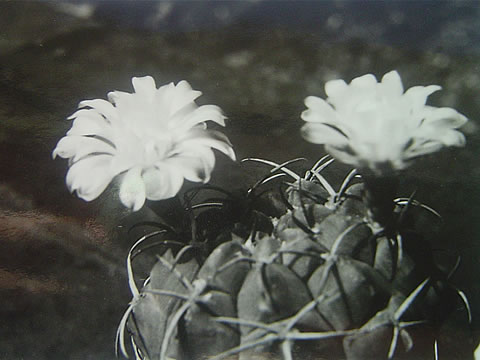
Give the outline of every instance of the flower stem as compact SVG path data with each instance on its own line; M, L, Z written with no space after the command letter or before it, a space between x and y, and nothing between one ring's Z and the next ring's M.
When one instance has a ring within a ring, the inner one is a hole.
M363 176L365 187L363 197L368 209L368 221L376 228L383 230L388 228L391 223L395 206L394 201L397 193L398 183L398 177L393 174L380 176L376 175L368 174Z

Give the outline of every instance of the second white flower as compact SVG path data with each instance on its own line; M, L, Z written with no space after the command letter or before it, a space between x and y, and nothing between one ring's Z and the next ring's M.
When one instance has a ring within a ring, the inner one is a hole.
M349 85L344 80L333 80L326 83L325 90L328 97L326 100L313 96L306 97L305 102L308 109L303 112L301 116L306 123L302 129L303 136L310 142L325 145L328 152L338 160L361 169L368 169L375 173L406 168L415 157L437 151L445 146L463 146L465 142L464 135L456 129L468 121L466 117L451 108L438 108L425 105L428 96L439 90L440 86L433 85L412 87L405 92L400 77L396 71L391 71L383 76L380 83L373 75L369 74L353 79Z

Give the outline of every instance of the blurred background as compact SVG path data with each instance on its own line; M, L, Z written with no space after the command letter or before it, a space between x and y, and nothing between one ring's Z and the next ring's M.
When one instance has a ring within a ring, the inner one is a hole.
M459 330L458 336L477 342L480 326L480 168L478 124L480 113L480 3L476 1L254 1L0 1L0 359L114 359L115 330L129 300L124 265L124 260L131 242L118 226L128 214L121 207L114 191L109 191L91 203L86 203L69 193L64 183L67 161L51 159L51 150L71 125L66 119L83 99L104 98L109 90L131 91L131 76L153 75L158 85L185 79L204 93L199 102L219 105L229 117L226 132L233 143L239 158L254 156L281 162L300 156L308 158L310 164L324 154L323 149L305 142L299 135L304 98L308 95L324 96L324 82L336 78L350 79L368 73L380 76L393 69L399 70L406 88L416 85L439 84L444 90L431 96L430 105L454 107L472 120L463 129L467 137L467 148L447 150L431 158L423 159L401 177L402 194L408 196L416 189L416 198L439 211L445 219L435 247L442 250L453 264L459 255L462 263L451 281L469 297L474 317L472 328ZM245 172L221 158L213 180L219 184L249 184L262 169L250 168ZM335 182L344 176L347 169L333 166L327 174ZM467 359L460 349L456 358Z

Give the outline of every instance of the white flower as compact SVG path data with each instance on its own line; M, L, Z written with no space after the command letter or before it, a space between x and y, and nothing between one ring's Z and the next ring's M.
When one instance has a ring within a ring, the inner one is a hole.
M108 101L100 99L82 101L79 106L79 110L68 118L73 120L72 127L58 143L52 155L69 159L70 167L66 177L67 186L81 198L89 202L98 197L115 177L121 174L120 189L120 199L124 205L136 211L142 207L146 199L159 200L175 196L182 186L184 179L195 182L208 182L215 163L213 148L219 150L235 161L235 155L229 141L225 135L217 131L206 129L205 121L212 121L224 126L224 116L219 107L212 105L197 106L194 101L202 92L192 90L187 81L181 81L175 86L172 82L157 89L152 76L131 79L135 93L115 91L108 93Z
M478 345L474 352L474 359L476 360L480 360L480 345Z
M334 80L326 83L325 90L328 97L326 101L314 96L306 97L305 102L308 109L301 114L302 119L307 122L301 130L305 139L313 143L324 144L328 152L340 161L359 168L367 168L377 173L390 169L403 169L416 157L437 151L446 146L463 146L465 142L464 135L456 129L466 122L467 118L452 108L425 106L427 97L442 88L436 85L412 87L405 92L399 75L395 70L384 75L380 84L373 75L369 74L356 78L349 84L342 80Z

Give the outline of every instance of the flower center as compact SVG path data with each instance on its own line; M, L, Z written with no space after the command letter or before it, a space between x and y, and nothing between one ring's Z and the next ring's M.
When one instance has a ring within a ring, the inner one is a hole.
M144 166L147 167L151 166L157 162L167 157L173 145L170 136L162 136L161 138L153 139L149 139L144 143L143 148L143 152L142 161Z

